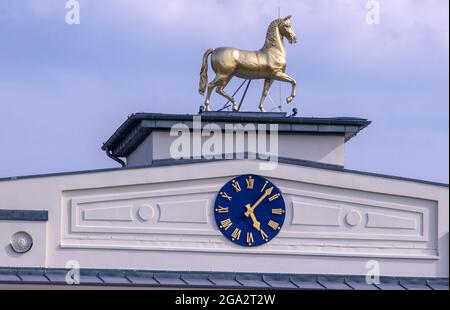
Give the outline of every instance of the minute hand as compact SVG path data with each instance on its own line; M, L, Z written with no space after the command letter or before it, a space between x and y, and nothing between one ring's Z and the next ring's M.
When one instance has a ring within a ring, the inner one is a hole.
M250 213L253 213L253 211L265 198L266 197L272 193L273 187L270 187L270 188L266 190L264 194L258 199L252 207L248 208L246 212L245 211L245 216L249 217Z

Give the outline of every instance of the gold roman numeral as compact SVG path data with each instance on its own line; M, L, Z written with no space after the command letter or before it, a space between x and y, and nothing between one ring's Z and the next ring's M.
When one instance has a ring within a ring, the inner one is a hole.
M279 225L280 224L272 220L271 220L268 222L268 226L275 230L276 230L280 229Z
M275 194L270 197L269 196L269 201L272 201L280 197L281 195L282 194L278 193L276 194Z
M235 228L235 229L231 235L233 241L235 240L239 240L241 234L241 230L239 228Z
M262 238L266 241L268 241L268 236L261 228L260 231Z
M250 176L246 179L247 189L253 189L254 183L254 179Z
M263 192L268 183L268 181L266 181L260 191L261 192Z
M227 219L226 219L222 221L221 222L220 228L222 228L226 230L230 227L231 227L232 223L231 219L229 218Z
M228 209L230 208L226 207L219 206L219 207L215 209L216 212L221 213L228 213Z
M241 190L240 184L236 181L234 180L232 180L232 186L235 188L236 192L240 192Z
M220 192L221 197L224 198L228 199L230 202L232 199L232 197L230 196L225 192Z
M272 214L275 214L280 215L286 212L284 210L280 208L275 208L277 209L272 209Z
M247 241L248 245L253 245L251 244L255 241L254 240L252 232L247 232Z

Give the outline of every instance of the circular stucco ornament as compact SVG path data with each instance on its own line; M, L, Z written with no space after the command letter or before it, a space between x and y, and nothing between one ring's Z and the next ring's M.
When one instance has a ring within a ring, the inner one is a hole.
M10 244L14 252L19 253L24 253L28 252L31 248L33 244L33 240L30 234L26 232L20 231L15 233L11 236L10 243Z
M154 214L154 211L152 206L148 205L144 205L138 208L138 215L141 220L144 221L148 221L153 218Z
M361 224L362 217L360 213L356 210L351 210L351 211L347 213L345 219L348 225L353 226L353 227Z

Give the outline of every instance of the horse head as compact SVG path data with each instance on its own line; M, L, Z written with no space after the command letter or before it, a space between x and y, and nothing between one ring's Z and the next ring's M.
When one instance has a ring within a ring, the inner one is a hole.
M294 30L292 27L290 19L291 19L291 15L290 15L282 19L281 20L278 26L280 33L283 37L286 37L290 44L296 43L297 42L297 38Z

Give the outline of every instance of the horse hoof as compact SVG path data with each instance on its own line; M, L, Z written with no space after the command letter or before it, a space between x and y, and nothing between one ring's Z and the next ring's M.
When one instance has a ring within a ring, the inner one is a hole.
M205 111L210 112L211 110L210 106L208 105L209 106L205 106Z
M238 112L239 111L237 105L233 105L232 107L232 111L234 112Z
M264 108L262 107L260 107L260 112L266 112Z
M286 98L286 100L287 104L291 103L294 97L292 96L290 96Z

